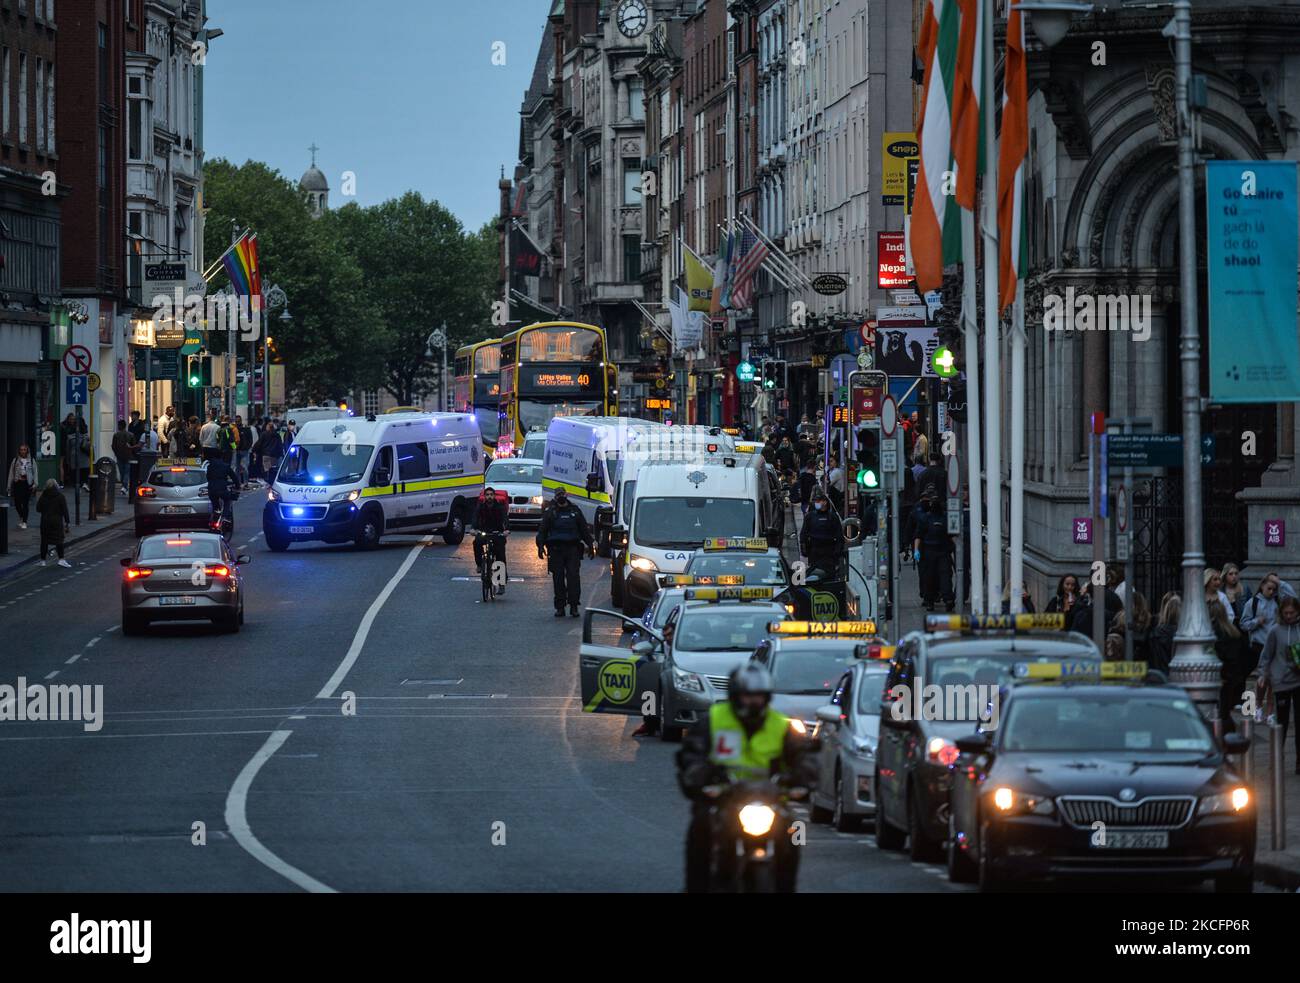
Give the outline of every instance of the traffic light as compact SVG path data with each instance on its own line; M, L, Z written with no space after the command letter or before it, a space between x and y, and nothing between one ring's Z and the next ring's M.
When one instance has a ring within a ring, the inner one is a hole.
M764 390L773 390L777 388L777 371L778 363L774 360L769 359L762 362L762 382Z
M211 356L204 354L196 354L187 356L187 376L189 388L210 388L212 384L212 365Z
M775 361L776 388L782 390L787 389L787 363L784 359Z
M880 431L875 428L863 428L858 431L857 436L858 445L857 456L860 466L857 477L858 484L868 493L881 490L881 456Z

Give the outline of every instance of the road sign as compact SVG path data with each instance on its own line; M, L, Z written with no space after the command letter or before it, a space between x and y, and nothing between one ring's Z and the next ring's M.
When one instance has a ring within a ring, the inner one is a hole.
M87 374L89 392L97 392L101 384L101 377L96 373L92 372Z
M947 533L951 535L960 535L961 531L961 520L960 503L955 499L948 499L946 516L947 522Z
M65 379L65 402L71 405L87 405L89 393L88 382L86 375L67 375Z
M1129 508L1128 493L1126 487L1122 484L1118 486L1116 497L1116 509L1117 531L1122 534L1126 532L1128 528L1129 518Z
M71 345L65 350L62 361L65 371L71 375L78 376L83 376L90 371L90 367L92 363L92 355L88 348L82 345Z
M864 348L859 351L857 358L857 363L860 368L865 369L869 369L872 364L872 357L870 348Z
M881 469L883 473L896 473L898 469L898 462L897 447L893 441L881 445Z
M1215 459L1216 443L1216 436L1211 434L1201 436L1201 453L1200 457L1202 466L1208 466L1213 464Z
M1122 534L1117 537L1116 544L1116 559L1122 562L1126 562L1130 559L1131 549L1130 545L1131 541L1130 536L1126 534Z
M949 496L957 496L960 485L960 468L956 454L947 457L946 470L947 487Z
M1106 448L1106 460L1111 467L1155 468L1181 468L1183 464L1183 440L1181 434L1124 434L1112 433L1107 435ZM1210 460L1213 460L1213 435L1208 435ZM1202 449L1202 463L1206 463L1204 443Z
M886 395L882 403L881 412L881 423L882 433L885 438L892 438L896 431L898 419L896 402L891 395Z
M736 375L739 381L747 383L753 382L755 375L755 366L747 360L739 364L736 369Z

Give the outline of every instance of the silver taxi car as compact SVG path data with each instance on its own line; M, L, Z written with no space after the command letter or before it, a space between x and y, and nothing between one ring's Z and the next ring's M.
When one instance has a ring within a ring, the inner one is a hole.
M166 530L207 530L210 516L210 503L207 493L207 477L205 468L198 465L159 465L150 470L144 482L137 487L134 498L134 525L136 538Z
M251 561L248 555L234 555L224 537L210 532L153 534L140 539L131 556L120 560L124 570L121 590L123 635L138 635L152 622L207 620L230 632L237 632L244 621L244 601L240 566Z

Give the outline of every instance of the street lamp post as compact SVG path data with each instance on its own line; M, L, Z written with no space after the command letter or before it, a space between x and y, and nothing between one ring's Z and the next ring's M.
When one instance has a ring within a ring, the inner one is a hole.
M1175 654L1171 664L1171 679L1185 688L1207 717L1216 717L1222 665L1213 651L1215 639L1209 619L1202 581L1205 562L1203 539L1200 446L1201 429L1200 350L1198 319L1195 177L1195 154L1190 99L1191 73L1191 0L1174 0L1174 17L1163 33L1174 37L1178 126L1179 229L1181 314L1180 353L1182 388L1184 472L1183 483L1184 530L1183 591L1180 620L1174 641Z
M433 349L440 349L442 364L438 387L439 397L439 405L438 412L444 412L446 408L445 390L446 386L447 360L447 349L448 339L446 322L444 321L439 329L433 330L426 340L426 356L432 357Z
M277 307L284 307L279 319L285 326L292 320L287 304L287 294L277 285L273 284L265 293L266 309L263 313L264 324L262 332L263 338L263 401L264 417L270 418L269 345L270 341L269 324L266 320L271 310ZM250 386L251 388L252 372L250 365Z

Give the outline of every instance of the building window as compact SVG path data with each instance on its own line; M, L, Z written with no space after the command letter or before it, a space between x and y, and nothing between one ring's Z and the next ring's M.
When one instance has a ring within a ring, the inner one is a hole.
M628 87L629 99L629 114L631 119L637 121L644 121L645 117L644 94L644 81L639 78L634 78L629 81Z
M628 282L635 282L640 279L641 271L641 252L639 235L624 235L623 240L623 281Z
M128 84L129 98L128 121L128 160L135 161L143 160L147 145L147 108L141 92L142 87L140 78L131 78Z
M27 79L27 54L20 52L18 66L18 141L20 145L25 145L27 141L27 94L28 90Z
M10 94L11 54L9 48L4 48L0 63L0 104L0 134L8 135L11 126L10 115Z
M45 85L45 62L37 57L35 76L35 93L36 147L39 152L45 152L45 97L44 93Z
M55 133L56 107L55 96L55 80L56 76L52 66L50 66L46 83L47 121L46 145L48 153L52 154L56 152ZM53 18L53 12L51 7L50 17Z
M109 79L108 33L105 25L101 24L98 27L98 62L99 84L99 103L108 103L111 98Z
M624 158L623 163L624 186L623 205L638 205L642 202L641 185L641 159Z

